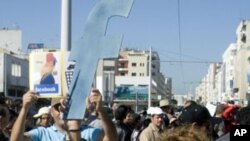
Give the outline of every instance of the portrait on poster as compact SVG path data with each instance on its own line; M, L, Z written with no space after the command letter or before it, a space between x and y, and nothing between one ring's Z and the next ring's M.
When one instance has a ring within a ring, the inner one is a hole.
M62 65L60 59L61 61L61 53L59 52L34 52L30 54L30 89L35 91L36 92L37 92L40 97L58 97L62 96L61 91L61 67Z

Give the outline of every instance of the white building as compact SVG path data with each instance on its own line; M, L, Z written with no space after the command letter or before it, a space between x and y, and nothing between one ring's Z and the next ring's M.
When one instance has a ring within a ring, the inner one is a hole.
M21 41L22 39L21 30L17 29L13 29L3 28L1 29L0 30L0 80L0 93L3 94L8 97L17 98L17 97L21 98L24 93L28 88L28 84L29 76L28 78L29 71L28 58L26 54L21 53L21 46L22 42Z
M222 65L215 64L211 64L209 67L208 72L201 82L204 84L200 84L196 89L196 97L205 103L207 102L211 103L216 102L220 102L229 100L233 100L241 104L246 101L246 94L249 90L250 78L250 30L250 21L246 20L242 20L237 28L236 33L237 38L236 43L230 44L223 54L222 57Z
M170 80L167 88L166 84L165 77L160 71L160 60L157 52L152 51L152 56L150 56L150 51L144 51L132 49L125 49L120 51L118 58L113 58L100 60L98 66L96 74L96 87L101 90L104 95L104 100L113 101L113 100L118 101L126 102L135 105L136 98L133 90L128 91L133 92L132 96L130 95L124 96L117 98L115 94L115 88L122 87L128 87L128 89L136 89L135 91L139 91L143 90L143 95L139 95L141 99L141 104L146 106L148 103L148 99L145 98L149 96L147 96L150 90L152 103L158 104L158 100L162 98L167 98L167 92L171 91L171 87L170 89L171 84ZM150 64L151 62L151 71L150 68ZM150 76L150 71L152 72ZM149 82L151 78L151 83ZM150 57L152 60L150 61Z
M248 89L250 81L248 78L250 78L250 37L250 21L246 20L243 20L239 25L236 31L237 38L236 45L237 51L235 64L235 68L234 87L233 85L236 98L240 98L239 99L242 103L245 99L246 93Z
M21 52L22 42L22 33L20 29L15 29L1 28L0 31L0 48L2 48L9 51L17 53Z
M233 86L235 73L235 69L236 53L236 45L237 44L233 43L231 44L230 44L223 54L222 57L223 67L222 71L223 77L223 82L221 99L222 101L226 101L232 99L238 98L234 96L233 90Z
M177 105L179 106L183 106L184 105L186 100L188 100L187 96L188 97L187 95L179 95L175 94L174 96L173 94L173 97L176 101L177 99Z

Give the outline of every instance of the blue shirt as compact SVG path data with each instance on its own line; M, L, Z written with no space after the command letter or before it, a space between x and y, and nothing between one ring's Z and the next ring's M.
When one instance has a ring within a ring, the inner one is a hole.
M66 132L63 132L59 131L54 125L46 128L44 127L39 127L28 132L26 133L31 137L32 141L66 141L67 137L67 136ZM85 139L87 141L97 141L97 136L100 135L101 131L101 129L95 128L89 127L91 126L83 125L81 128L81 138Z

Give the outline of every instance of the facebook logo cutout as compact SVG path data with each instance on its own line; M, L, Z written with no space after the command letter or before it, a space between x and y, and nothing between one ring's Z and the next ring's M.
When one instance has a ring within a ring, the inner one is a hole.
M90 13L88 17L83 36L77 44L73 46L71 51L70 58L71 61L76 61L74 72L72 80L70 84L69 93L69 108L65 114L64 113L64 118L69 119L83 119L86 106L85 100L90 93L92 84L96 69L99 58L112 57L118 57L119 50L122 42L122 36L118 37L109 37L105 36L107 26L108 22L111 17L116 16L128 17L130 11L134 0L99 0L94 7Z
M231 127L230 130L230 141L239 141L240 138L240 141L247 141L247 140L249 141L250 135L250 125L235 125Z

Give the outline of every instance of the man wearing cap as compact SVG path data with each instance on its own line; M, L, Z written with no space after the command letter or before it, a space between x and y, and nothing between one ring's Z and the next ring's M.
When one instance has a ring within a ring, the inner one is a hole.
M11 141L65 141L69 140L70 141L80 141L81 139L89 141L105 141L107 140L112 141L116 141L116 131L114 125L108 118L105 114L102 108L102 98L100 92L95 90L92 90L91 94L88 98L87 106L91 101L91 103L96 102L96 109L101 117L104 129L104 135L101 129L93 128L86 126L81 126L81 120L63 120L61 114L62 116L62 108L65 108L65 101L60 103L53 103L51 109L51 115L55 121L54 125L47 128L39 127L28 132L24 132L24 123L25 117L29 109L33 102L37 100L37 97L34 91L28 91L23 97L23 105L19 115L15 123L13 128L11 137Z
M164 99L160 101L159 104L160 107L163 111L165 115L163 117L164 123L165 121L165 126L167 127L173 123L177 118L175 117L174 112L173 106L169 104L169 100L168 99Z
M43 107L39 109L38 113L33 116L36 120L37 118L38 123L38 127L39 126L47 127L50 126L51 121L50 108L48 107Z
M161 108L157 107L150 107L147 111L147 112L150 116L151 122L148 127L143 130L139 136L139 141L155 141L159 140L162 136L162 130L161 128L163 123L162 116L163 112Z

